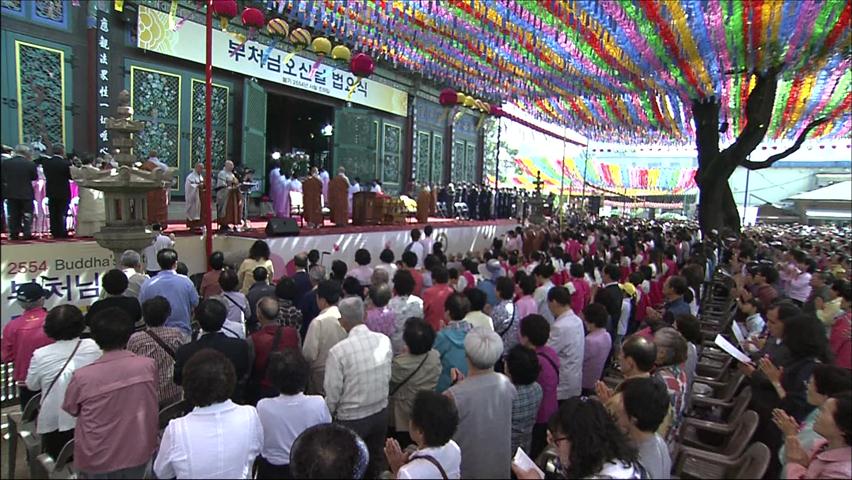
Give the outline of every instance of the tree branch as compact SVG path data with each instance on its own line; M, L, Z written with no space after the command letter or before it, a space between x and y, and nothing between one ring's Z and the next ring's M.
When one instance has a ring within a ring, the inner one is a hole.
M806 138L807 134L815 127L828 121L828 117L823 117L810 122L797 138L793 145L789 148L781 153L770 156L767 160L760 162L755 162L743 159L740 163L740 165L750 170L758 170L771 167L776 162L790 155L798 150Z
M756 83L746 102L746 125L734 143L724 150L731 162L729 165L731 172L735 169L741 159L746 157L750 153L761 143L769 127L777 89L777 78L783 65L779 65L769 69L765 74L758 74Z

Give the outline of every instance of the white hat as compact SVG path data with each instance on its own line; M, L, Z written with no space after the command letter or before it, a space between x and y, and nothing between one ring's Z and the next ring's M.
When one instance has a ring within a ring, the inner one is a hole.
M497 259L492 259L487 262L478 266L478 270L480 275L483 279L496 279L505 275L505 272L500 263Z

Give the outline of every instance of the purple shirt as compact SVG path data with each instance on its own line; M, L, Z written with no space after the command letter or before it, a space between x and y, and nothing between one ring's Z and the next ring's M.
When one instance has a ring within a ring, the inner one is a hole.
M583 372L582 388L590 390L594 389L595 384L601 377L605 363L610 351L612 344L610 334L604 329L599 329L585 336L584 347Z
M558 404L556 391L558 383L558 377L559 359L557 353L550 347L545 345L536 348L536 352L540 365L540 372L537 381L542 389L542 398L536 418L535 423L547 423L552 415L558 410Z
M375 307L367 309L367 317L365 322L367 326L371 331L384 334L390 337L393 335L396 329L396 317L394 313L388 306L379 308Z
M67 389L62 407L70 415L78 417L74 435L74 463L77 470L88 473L106 473L142 465L151 459L157 444L158 424L157 370L154 360L136 355L126 350L106 351L98 360L75 371Z

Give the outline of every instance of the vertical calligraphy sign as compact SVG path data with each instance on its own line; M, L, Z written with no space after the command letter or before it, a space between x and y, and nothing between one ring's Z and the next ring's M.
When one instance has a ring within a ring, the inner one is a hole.
M97 101L98 156L110 153L109 140L109 133L106 129L106 120L110 114L109 68L110 38L109 8L96 8L97 48L96 77Z

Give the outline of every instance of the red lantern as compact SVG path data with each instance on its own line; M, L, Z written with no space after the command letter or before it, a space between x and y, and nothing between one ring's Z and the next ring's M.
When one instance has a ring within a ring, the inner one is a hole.
M457 101L457 92L450 88L445 88L440 92L439 97L439 102L444 108L444 110L440 120L442 122L448 118L452 108L456 105Z
M373 59L368 55L364 53L358 53L350 60L350 69L353 74L361 78L366 78L370 76L374 73L375 65Z
M254 40L256 37L258 29L263 28L266 23L265 18L262 12L255 8L245 8L241 16L241 19L244 26L248 28L248 36L246 37L239 35L240 42L231 49L230 56L234 56L238 51L244 47L245 43L249 40Z
M227 31L227 26L230 19L236 17L238 8L236 0L213 0L213 12L219 19L221 28L223 31Z
M444 106L452 106L456 104L457 98L457 93L455 90L448 88L441 90L439 97L439 103Z
M350 61L350 70L357 78L357 79L350 88L348 94L349 99L365 77L366 79L373 74L375 69L375 64L373 60L369 55L362 53L357 53Z
M259 9L253 8L245 8L242 13L241 18L243 25L251 29L262 29L265 25L265 18L263 14Z

